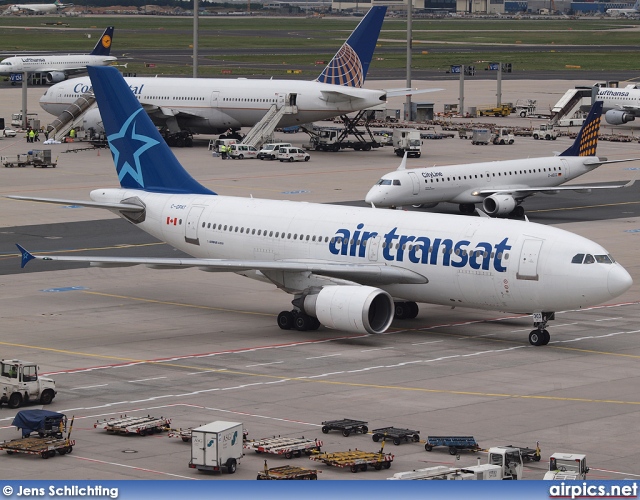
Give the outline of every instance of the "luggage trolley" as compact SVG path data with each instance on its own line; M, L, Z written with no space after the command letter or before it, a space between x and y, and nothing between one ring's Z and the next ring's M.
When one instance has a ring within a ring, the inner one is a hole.
M325 435L331 430L341 430L343 437L347 437L352 433L360 433L364 434L368 433L367 421L347 419L342 419L340 420L331 420L322 422L322 431Z
M475 452L481 450L480 446L473 437L469 436L428 436L425 446L425 450L429 452L435 447L440 446L445 446L449 447L449 454L456 455L459 450L467 450Z

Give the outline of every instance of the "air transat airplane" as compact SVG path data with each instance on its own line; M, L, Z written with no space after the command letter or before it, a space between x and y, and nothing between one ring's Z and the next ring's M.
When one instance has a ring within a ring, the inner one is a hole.
M610 87L599 87L595 99L603 102L603 107L607 123L614 125L622 125L635 120L640 114L640 91L635 84L630 84L624 88Z
M476 203L482 203L483 209L488 215L523 217L524 209L521 205L524 199L537 193L556 194L561 191L571 190L581 192L588 192L593 189L610 189L630 186L632 182L619 185L581 185L559 186L604 164L632 161L640 159L607 160L595 157L603 102L598 101L593 106L572 146L558 156L432 167L406 170L406 157L397 170L385 175L372 187L365 197L365 201L379 207L387 207L409 205L420 205L425 208L433 208L440 202L457 203L461 213L474 213Z
M351 332L376 334L387 331L395 315L407 319L418 314L417 302L484 309L536 313L529 341L535 345L544 345L551 339L545 326L555 310L578 309L609 301L627 290L633 284L630 275L598 243L562 230L529 222L415 213L332 205L221 196L200 184L183 169L115 68L88 68L97 102L100 108L121 188L94 189L90 195L92 202L11 196L16 199L78 205L111 210L146 232L193 256L189 258L136 258L33 255L21 247L23 267L29 260L86 262L103 267L143 265L156 269L198 268L210 272L233 272L272 284L294 296L293 310L279 313L278 324L282 329L310 330L323 326Z
M71 3L67 4L64 4L58 0L50 4L14 4L9 6L2 14L13 14L22 12L32 14L39 14L56 13L65 8L75 5Z
M9 75L17 73L46 73L46 79L48 83L62 82L70 75L86 71L87 66L109 65L118 59L109 55L115 27L110 26L106 28L90 54L16 56L4 59L0 63L0 75Z
M155 124L177 134L184 129L191 132L216 134L256 125L274 106L278 109L289 105L291 112L282 116L278 125L283 127L313 122L369 108L385 102L387 97L409 93L408 89L372 90L362 88L373 54L387 7L372 7L315 81L304 81L273 79L228 79L156 78L130 77L125 80ZM70 80L53 86L40 98L40 105L47 112L58 116L81 95L91 91L91 83L87 77ZM96 129L101 121L96 109L94 116L87 116L86 121Z

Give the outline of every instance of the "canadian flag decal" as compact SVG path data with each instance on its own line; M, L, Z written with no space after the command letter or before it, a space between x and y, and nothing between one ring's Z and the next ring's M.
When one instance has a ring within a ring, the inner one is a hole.
M174 224L172 225L177 225L178 219L176 218L167 217L166 224L169 225Z

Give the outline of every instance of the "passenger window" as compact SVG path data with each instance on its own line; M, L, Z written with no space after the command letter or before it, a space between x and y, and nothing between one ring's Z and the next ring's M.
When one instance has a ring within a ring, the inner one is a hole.
M584 254L578 254L574 256L571 262L574 264L582 264L582 263L584 259Z
M585 257L584 264L591 264L595 263L595 259L594 258L591 254L587 254Z

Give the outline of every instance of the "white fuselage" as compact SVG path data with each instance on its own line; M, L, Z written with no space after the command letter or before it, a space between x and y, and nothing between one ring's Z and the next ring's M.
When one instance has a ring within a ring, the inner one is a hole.
M65 6L61 5L59 6L54 3L50 4L15 4L10 6L8 10L11 12L21 12L46 13L54 13Z
M113 56L103 56L84 54L70 55L16 56L4 59L0 63L0 75L9 75L13 73L36 73L59 72L64 73L85 70L87 66L106 66L118 59Z
M371 188L365 198L366 202L381 207L438 203L442 202L461 203L481 203L488 195L479 193L483 190L513 191L514 198L518 198L518 189L555 187L588 172L597 166L589 163L597 162L597 157L555 157L521 159L403 170L398 170L387 174ZM522 198L531 194L523 194Z
M517 221L470 218L441 214L401 213L385 210L211 195L160 194L128 189L102 189L91 192L91 199L100 202L117 202L137 196L147 208L144 221L137 224L142 230L197 258L270 261L305 260L316 262L387 265L409 270L425 277L428 284L399 284L379 286L397 299L445 305L518 312L547 311L580 308L601 303L616 297L631 285L631 278L623 267L611 260L602 246L580 236L555 228L536 224ZM291 293L298 293L313 286L328 284L329 279L307 273L267 272L252 277L268 276L273 283ZM576 254L593 255L593 264L572 263Z
M207 133L222 129L254 126L275 103L278 107L291 105L293 113L284 115L279 123L280 127L307 123L375 106L385 101L386 92L382 91L339 86L311 81L279 80L217 79L164 78L129 77L124 80L157 125L170 116L175 116L182 128L188 128L194 132ZM47 112L57 116L79 97L91 89L89 77L69 80L52 86L40 99L40 105Z
M635 109L640 110L640 89L630 88L609 88L601 87L595 99L603 102L603 112L611 110L616 110Z

